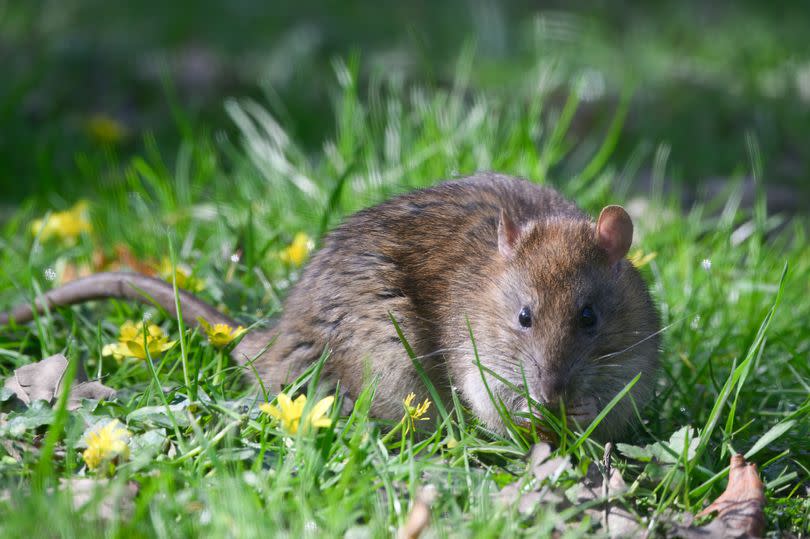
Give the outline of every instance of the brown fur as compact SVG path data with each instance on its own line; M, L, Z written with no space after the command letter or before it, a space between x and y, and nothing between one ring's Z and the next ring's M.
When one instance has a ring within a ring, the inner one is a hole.
M427 394L390 321L389 312L394 316L433 382L446 398L451 384L457 385L467 405L491 428L501 431L503 426L488 397L475 362L466 321L470 321L482 364L522 387L521 363L532 395L539 401L565 397L567 408L585 423L640 371L643 375L632 394L641 403L649 394L657 365L659 321L646 287L635 269L625 260L611 267L607 254L597 246L594 224L557 192L522 180L491 174L485 174L410 193L354 215L329 235L287 300L277 327L240 345L236 353L248 358L258 353L257 347L277 335L278 341L254 362L262 378L279 387L310 365L328 345L331 353L325 373L356 396L369 374L377 378L378 388L372 411L378 416L396 420L402 413L402 399L411 391ZM502 208L522 229L513 260L506 260L498 251L498 221ZM579 308L592 302L602 322L595 335L584 335L573 327ZM599 430L604 438L620 433L632 410L629 402L623 402ZM517 411L526 403L504 384L489 376L487 382L497 397ZM517 324L519 310L529 303L538 319L526 333ZM543 395L543 386L560 386L552 395ZM613 353L617 354L601 361L594 358Z
M638 271L623 258L630 240L624 231L615 249L597 237L595 224L555 191L523 180L495 174L482 174L406 194L355 214L328 235L285 302L282 316L274 328L249 333L232 353L239 362L252 361L266 386L275 390L294 379L328 349L331 354L323 369L327 380L340 383L350 397L356 397L370 376L379 384L371 413L394 421L402 416L402 401L411 390L424 398L428 393L398 338L388 313L396 319L432 381L448 403L449 387L455 384L468 407L489 427L500 432L504 427L486 392L474 356L466 321L473 331L481 363L521 388L525 372L530 396L553 407L562 398L571 418L585 424L640 371L643 375L631 394L640 403L649 397L657 366L659 318ZM597 433L602 439L618 436L631 417L632 405L625 399L608 417ZM526 400L492 376L486 377L493 394L515 412L526 409ZM600 323L591 331L577 326L578 315L584 305L592 305ZM518 314L525 305L531 308L534 319L530 329L518 325ZM628 223L618 222L602 228L622 230Z

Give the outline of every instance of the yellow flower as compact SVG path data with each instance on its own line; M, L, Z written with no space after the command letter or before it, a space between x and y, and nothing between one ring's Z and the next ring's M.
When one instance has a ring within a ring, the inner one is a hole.
M191 268L184 264L177 264L175 268L177 287L192 292L200 292L205 288L205 284L204 280L194 276ZM170 258L164 258L161 263L158 272L162 278L168 282L172 283L172 264Z
M86 439L87 448L82 455L85 462L90 470L96 470L103 464L108 464L108 468L104 471L110 473L114 472L116 463L128 460L130 455L129 441L130 433L119 424L118 420L112 420L101 427L97 427L87 434Z
M657 257L657 252L652 252L645 254L643 250L639 248L632 253L629 257L630 262L637 268L640 268L646 265Z
M32 222L31 227L32 234L39 237L43 242L52 239L57 239L67 244L71 245L75 244L78 237L84 232L88 233L92 232L92 225L89 219L88 210L88 203L85 201L79 201L69 209L64 211L52 213L43 219L38 219Z
M112 355L115 359L120 360L126 357L133 357L141 359L147 359L146 349L144 347L144 325L142 321L136 324L129 320L120 327L119 342L105 345L102 350L102 355ZM170 341L159 326L150 323L146 329L146 342L149 353L152 357L156 357L173 346L177 341Z
M412 391L403 401L405 412L403 419L404 423L404 433L407 434L410 430L415 429L415 421L425 421L431 419L424 415L427 411L431 403L430 399L425 399L421 404L414 406L412 405L415 395Z
M240 336L247 330L240 326L235 329L226 324L216 324L213 326L201 317L198 317L198 321L204 330L210 343L217 348L223 348Z
M316 428L331 426L331 419L326 415L334 400L334 396L329 396L321 400L312 407L307 416L302 418L307 399L306 395L300 395L294 401L283 392L278 394L277 399L278 406L267 403L260 404L260 409L280 422L282 429L291 435L295 435L299 429L311 427Z
M115 119L105 114L95 114L90 117L85 124L85 128L88 135L99 144L115 144L121 141L128 133L127 128L121 123Z
M306 259L309 253L314 247L314 242L305 232L298 232L294 237L292 243L282 250L279 256L283 262L297 267L302 265Z

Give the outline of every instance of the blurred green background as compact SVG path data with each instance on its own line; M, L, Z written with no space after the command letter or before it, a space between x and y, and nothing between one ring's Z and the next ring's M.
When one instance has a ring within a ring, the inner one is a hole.
M518 101L540 86L548 89L551 106L561 106L572 91L583 100L568 136L579 141L606 129L624 91L631 95L628 117L612 160L618 164L640 159L639 183L644 188L645 168L653 167L654 155L667 158L666 179L687 189L751 174L752 148L757 148L765 181L778 209L801 210L806 207L810 149L810 19L804 2L600 1L559 2L472 0L426 0L361 2L350 0L265 2L258 0L229 0L110 2L99 0L0 0L0 199L7 210L32 197L42 203L91 195L98 186L86 178L114 175L120 164L152 143L170 164L182 140L195 132L223 136L236 129L222 107L227 96L253 97L273 111L289 135L316 154L336 129L332 105L337 85L333 59L357 56L363 86L383 77L404 84L450 85L459 74L469 77L470 88Z

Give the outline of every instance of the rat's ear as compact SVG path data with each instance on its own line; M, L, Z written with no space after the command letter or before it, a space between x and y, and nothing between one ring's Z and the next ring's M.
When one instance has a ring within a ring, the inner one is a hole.
M509 259L514 256L520 233L520 229L509 216L504 209L501 209L498 227L498 248L500 253L504 258Z
M596 225L596 242L608 255L610 265L614 264L626 256L631 246L633 234L633 222L622 206L612 205L604 208L601 212Z

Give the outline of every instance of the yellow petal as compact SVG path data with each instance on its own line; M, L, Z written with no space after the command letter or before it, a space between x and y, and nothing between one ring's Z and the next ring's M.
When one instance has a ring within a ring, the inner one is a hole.
M163 336L163 332L161 328L154 324L150 324L147 329L148 336L155 338L159 338ZM140 331L142 335L143 331L141 326Z
M138 329L134 323L130 319L120 326L120 340L130 340L134 338L138 333Z
M159 349L160 352L163 352L171 348L175 345L177 341L167 341L167 342L160 344Z
M102 356L113 356L113 358L119 361L130 354L128 348L120 343L112 343L104 346L102 350Z
M332 423L330 418L326 417L315 420L310 421L310 423L313 427L322 428L326 428L330 427Z
M306 405L307 400L306 396L302 394L297 397L292 403L291 412L295 418L300 418Z
M282 250L280 254L280 257L284 262L299 266L303 264L314 245L314 243L306 233L298 232L294 237L292 243Z
M82 456L90 470L96 469L104 462L111 462L129 459L130 451L128 443L130 434L116 419L101 427L96 427L85 436L87 447Z
M261 411L277 419L281 419L282 415L281 411L275 406L271 404L267 403L262 403L259 407Z
M141 342L135 340L131 340L124 343L129 353L128 355L141 359L145 359L147 358L145 350Z
M277 395L277 400L279 407L283 414L287 415L286 414L293 409L293 403L289 396L282 392Z
M335 396L329 396L319 401L319 402L314 405L309 415L310 419L313 423L318 420L319 420L324 416L331 406L335 399ZM327 426L331 421L327 419Z
M403 402L406 407L410 407L415 397L415 393L412 392L407 395Z

